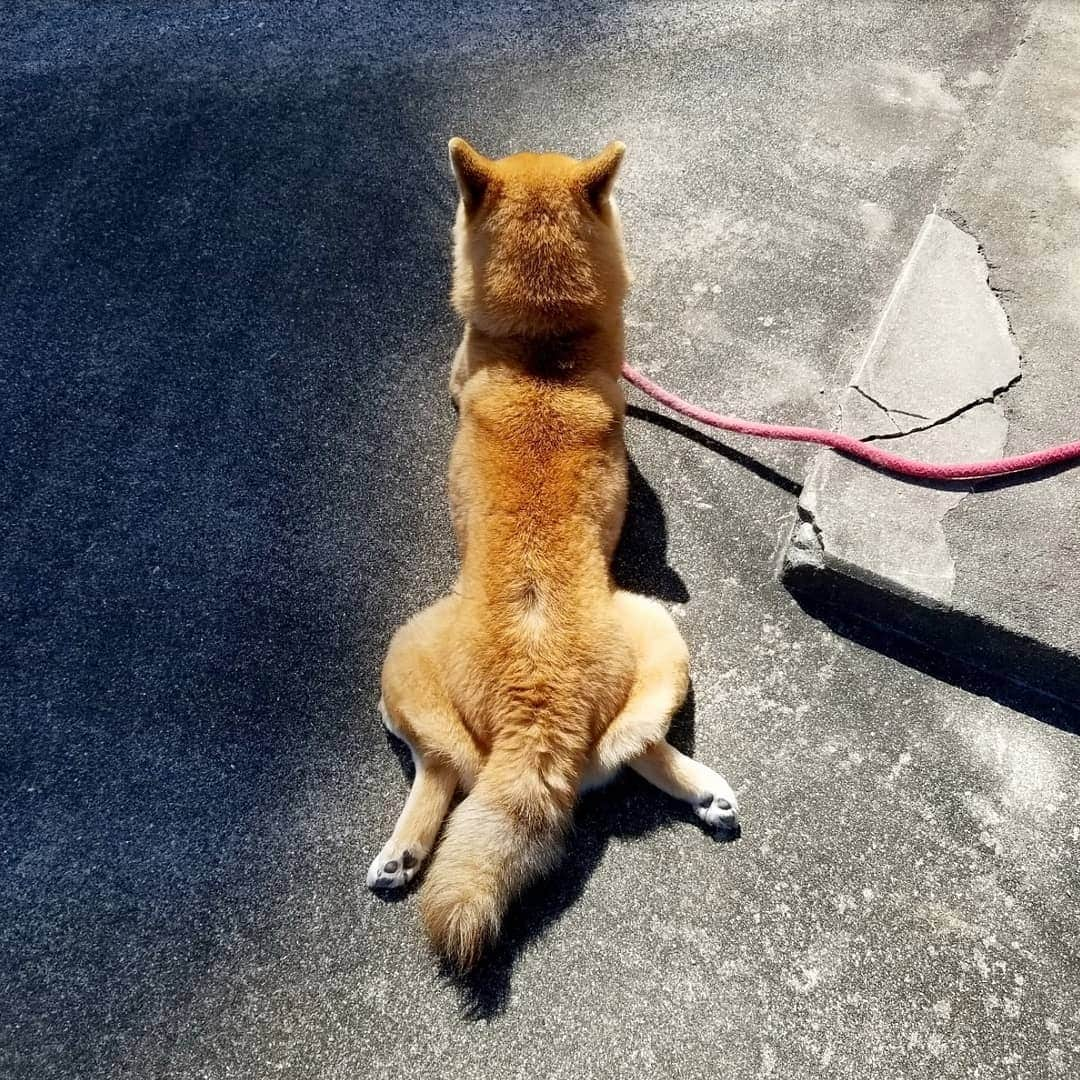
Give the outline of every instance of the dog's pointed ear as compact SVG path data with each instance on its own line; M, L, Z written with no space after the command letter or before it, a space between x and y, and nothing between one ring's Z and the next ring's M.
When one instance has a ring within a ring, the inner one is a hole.
M608 198L625 152L625 144L613 140L600 153L582 162L581 180L586 197L595 210L600 210Z
M450 161L462 200L467 211L471 212L480 204L493 176L492 162L477 151L462 138L456 137L449 140L448 147Z

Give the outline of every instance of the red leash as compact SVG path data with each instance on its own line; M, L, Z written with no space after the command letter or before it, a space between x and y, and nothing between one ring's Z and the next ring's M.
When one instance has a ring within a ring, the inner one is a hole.
M894 474L923 480L948 481L1012 474L1080 460L1080 440L1030 453L988 461L946 464L927 463L879 449L876 445L839 433L816 428L766 424L718 414L692 404L656 384L624 362L622 373L624 378L646 394L670 409L700 423L728 431L762 438L820 444Z

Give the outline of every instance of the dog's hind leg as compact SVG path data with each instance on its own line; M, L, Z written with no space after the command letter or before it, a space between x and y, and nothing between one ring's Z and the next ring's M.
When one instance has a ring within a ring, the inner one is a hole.
M671 617L659 602L634 594L620 591L615 594L613 602L634 659L634 679L624 706L602 734L594 747L584 785L594 786L637 757L655 743L664 739L674 714L682 704L689 686L687 648Z
M439 632L445 623L447 601L441 601L406 624L394 638L384 664L380 708L386 728L409 746L415 766L415 777L405 805L392 834L369 868L366 884L376 890L400 888L411 881L425 857L430 854L457 788L470 788L481 765L480 752L449 699L441 681L442 670L438 662Z
M736 830L738 823L738 801L734 791L724 777L709 767L681 753L665 740L661 740L627 763L646 780L669 795L692 806L697 817L709 827Z
M415 754L416 772L406 803L391 836L370 865L367 875L367 886L377 890L398 888L407 884L415 875L422 861L432 849L457 787L457 775L448 768L427 761Z
M665 738L672 717L682 703L688 688L688 655L686 646L670 614L657 601L621 591L614 599L624 617L624 629L634 650L637 664L634 683L625 706L596 744L585 787L601 782L625 763L663 792L691 805L699 819L711 827L736 828L738 805L734 791L720 774L671 747Z

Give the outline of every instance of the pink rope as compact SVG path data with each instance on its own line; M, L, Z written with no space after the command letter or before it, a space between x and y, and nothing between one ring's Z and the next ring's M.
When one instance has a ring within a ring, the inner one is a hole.
M1017 473L1080 460L1080 440L1042 450L1005 458L976 462L945 464L927 463L886 451L848 435L816 428L766 424L718 414L692 404L656 384L629 365L624 363L622 373L625 379L649 396L672 410L700 423L728 431L762 438L820 444L894 474L925 480L942 481L968 479Z

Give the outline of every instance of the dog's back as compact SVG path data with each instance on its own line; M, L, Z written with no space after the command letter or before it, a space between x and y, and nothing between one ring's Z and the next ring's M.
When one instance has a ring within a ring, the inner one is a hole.
M421 913L435 948L455 966L468 967L497 932L508 903L524 886L554 864L579 789L602 783L626 763L652 784L686 803L707 827L737 828L736 793L721 775L676 750L664 737L688 687L688 650L670 614L658 602L614 588L609 568L626 506L626 459L622 433L624 402L617 382L623 351L621 305L628 282L617 215L608 193L623 149L617 144L583 163L555 155L523 155L492 162L455 139L450 152L461 195L457 221L454 302L467 323L450 381L462 415L450 467L451 508L463 561L455 590L409 620L395 635L382 670L383 715L389 729L409 743L417 767L412 790L392 835L369 867L368 884L380 891L407 885L431 850L457 790L469 793L449 819L421 892Z
M553 862L596 737L624 703L632 677L632 663L611 610L610 555L622 521L626 490L622 395L614 382L622 360L621 304L627 281L617 220L606 196L621 152L614 148L596 165L554 155L522 155L499 163L481 162L460 145L453 161L463 196L456 231L455 303L469 324L458 362L467 369L460 388L460 423L449 472L453 511L462 553L456 646L447 676L451 698L466 728L486 751L484 766L470 795L452 816L421 895L427 930L444 953L466 962L495 930L509 896Z

